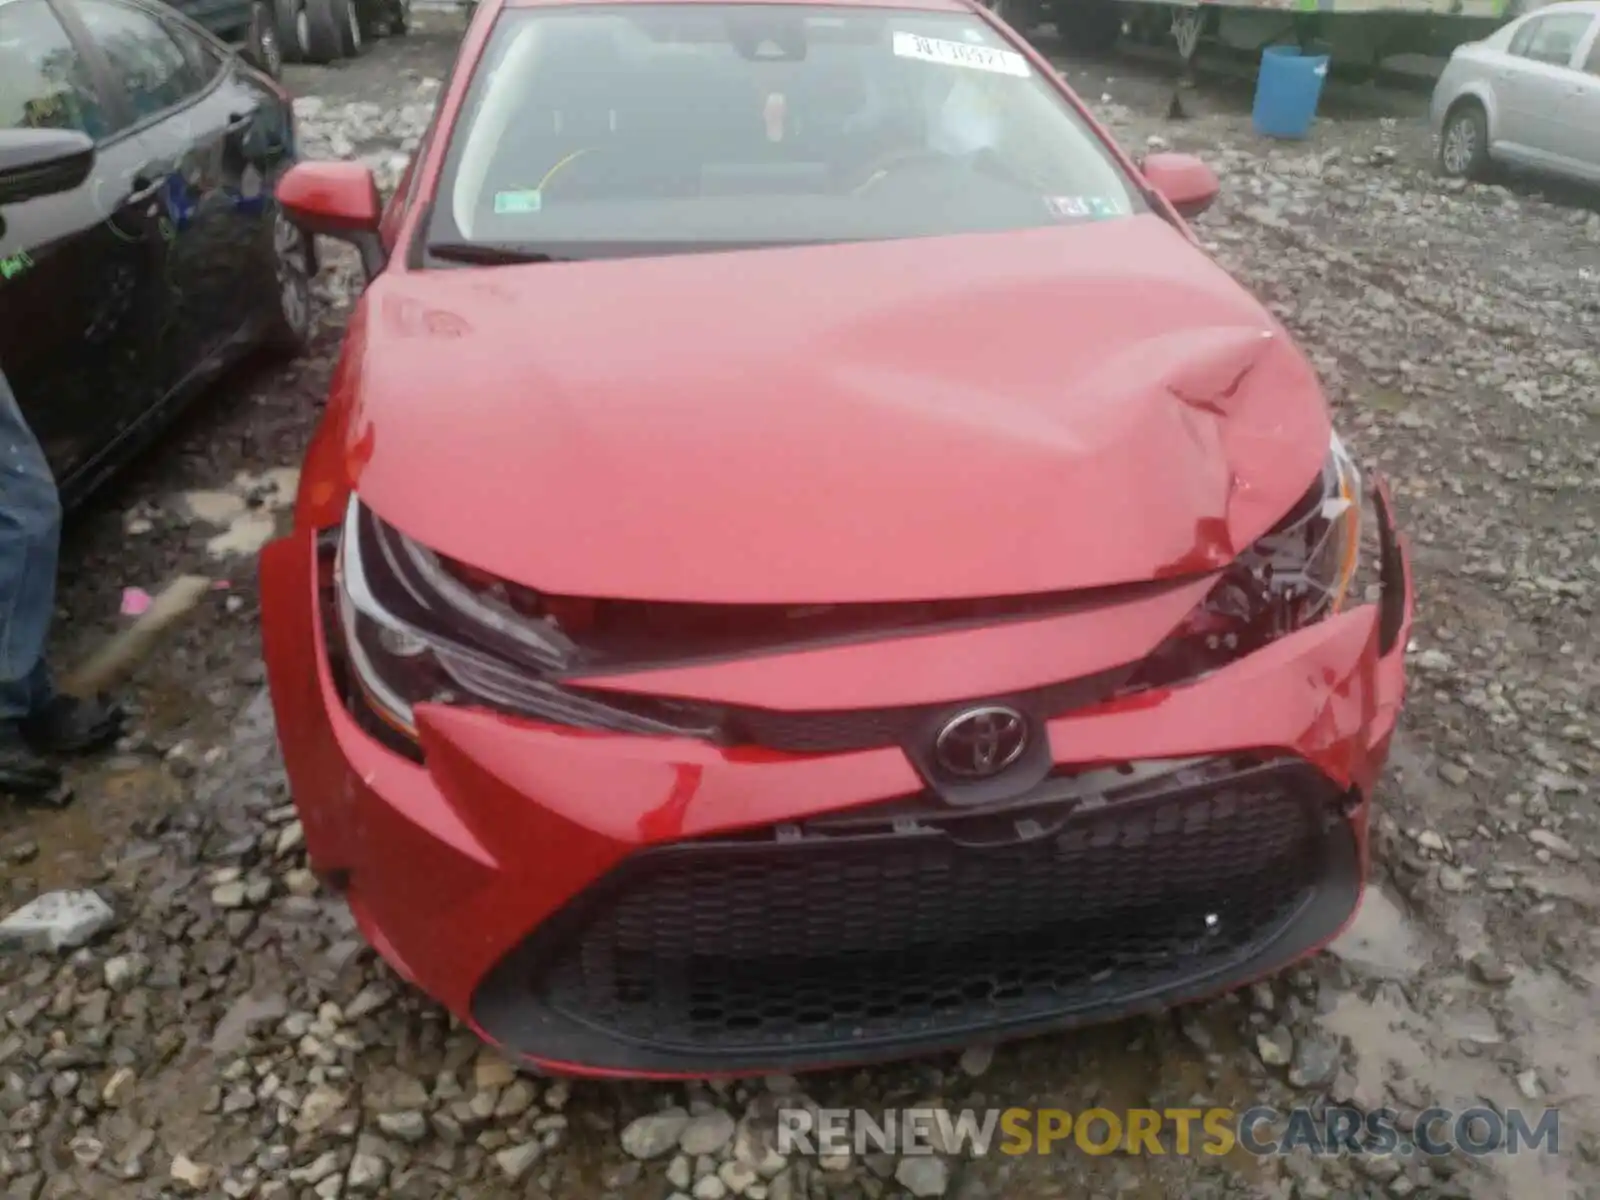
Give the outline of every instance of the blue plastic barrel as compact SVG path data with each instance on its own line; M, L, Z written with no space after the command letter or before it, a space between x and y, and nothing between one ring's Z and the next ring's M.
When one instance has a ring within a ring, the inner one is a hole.
M1302 139L1307 136L1318 106L1330 59L1327 54L1303 54L1296 45L1275 45L1264 49L1259 71L1252 115L1254 128L1260 134L1274 138Z

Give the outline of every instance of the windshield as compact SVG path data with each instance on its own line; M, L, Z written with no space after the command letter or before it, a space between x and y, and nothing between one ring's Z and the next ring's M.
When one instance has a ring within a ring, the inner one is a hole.
M1125 173L1071 105L976 15L810 4L634 4L506 10L498 19L454 129L427 237L438 257L490 262L493 252L558 257L915 237L1114 219L1146 207Z

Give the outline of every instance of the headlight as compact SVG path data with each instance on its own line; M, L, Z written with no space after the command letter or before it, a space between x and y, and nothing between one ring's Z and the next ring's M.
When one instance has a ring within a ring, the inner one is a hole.
M1359 564L1362 482L1358 468L1339 438L1334 434L1322 471L1308 492L1285 519L1255 543L1235 564L1235 573L1247 572L1256 585L1253 591L1257 598L1269 596L1293 629L1337 611L1343 604Z
M393 732L414 743L417 733L413 708L419 703L476 703L571 727L639 733L708 736L714 732L674 718L678 713L672 702L631 699L627 709L563 688L546 676L580 664L581 653L545 612L539 594L488 576L434 553L384 524L352 497L345 519L334 572L334 590L349 672L362 704Z
M1235 560L1199 606L1133 676L1128 691L1187 682L1340 610L1359 566L1363 483L1358 467L1336 434L1321 472L1306 494L1285 517Z

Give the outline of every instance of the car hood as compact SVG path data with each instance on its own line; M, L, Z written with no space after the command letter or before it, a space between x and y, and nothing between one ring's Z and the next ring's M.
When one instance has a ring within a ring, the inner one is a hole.
M1152 215L1103 223L1001 234L600 261L385 273L368 289L349 351L346 463L364 502L405 533L468 564L551 594L726 603L835 603L1015 595L1114 585L1216 569L1267 529L1305 492L1327 452L1328 416L1311 368L1263 308L1176 229Z

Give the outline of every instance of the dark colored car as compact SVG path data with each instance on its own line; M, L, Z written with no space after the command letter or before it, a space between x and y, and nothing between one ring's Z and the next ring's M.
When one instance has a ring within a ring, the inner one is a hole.
M973 0L627 3L488 0L475 15L433 124L387 210L360 163L298 163L279 187L284 209L310 231L352 240L370 270L300 482L294 530L261 556L263 636L280 740L312 860L386 959L491 1040L547 1069L607 1075L707 1075L840 1065L1067 1027L1195 999L1285 967L1335 936L1362 895L1371 802L1404 694L1411 578L1386 498L1342 444L1314 370L1279 321L1205 253L1187 222L1217 196L1217 176L1193 157L1124 155L1046 61Z
M156 433L163 422L234 359L265 342L292 351L302 345L310 329L311 245L284 219L274 197L275 182L296 157L292 109L287 93L204 30L165 6L137 0L0 0L0 167L47 174L58 157L72 162L81 145L92 149L92 168L68 189L0 206L0 361L71 505Z
M242 33L234 33L264 62L267 50L280 56L282 61L325 64L362 55L371 41L380 35L399 36L409 31L411 0L253 0ZM178 6L214 28L225 22L238 29L240 0L175 0ZM261 31L271 29L272 37L264 39Z
M409 32L411 0L168 0L171 6L225 42L235 45L251 64L275 79L280 77L285 63L298 62L325 64L363 54L371 40L381 35L398 36Z
M275 79L280 76L285 59L284 41L279 19L280 0L167 0L174 8L224 41L238 46L252 64Z

